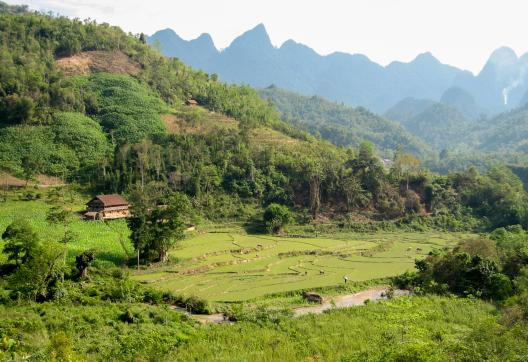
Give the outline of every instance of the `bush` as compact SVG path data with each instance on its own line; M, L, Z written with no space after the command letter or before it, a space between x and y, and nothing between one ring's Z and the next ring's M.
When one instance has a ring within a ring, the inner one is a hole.
M277 233L281 231L291 220L291 215L289 209L285 206L273 203L266 208L264 213L263 220L269 233Z
M191 296L186 299L183 303L186 309L193 313L202 314L211 314L212 312L211 306L207 300L195 296Z

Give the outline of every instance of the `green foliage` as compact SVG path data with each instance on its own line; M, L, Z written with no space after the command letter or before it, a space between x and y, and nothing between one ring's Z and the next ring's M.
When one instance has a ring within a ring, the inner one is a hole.
M39 240L38 236L28 223L24 220L18 219L8 225L1 238L6 242L2 251L8 256L7 261L14 261L18 265L24 264L36 256L38 250Z
M374 303L361 307L333 310L318 316L309 315L298 318L279 319L278 323L242 321L233 326L212 326L200 329L195 337L190 339L182 349L172 354L170 358L186 360L217 360L226 361L235 359L252 360L270 359L288 361L311 360L352 361L429 361L462 360L509 360L522 359L527 350L525 339L526 333L522 328L505 330L494 314L495 308L482 302L451 298L429 297L396 299L388 302Z
M136 200L133 211L132 216L126 220L131 232L131 239L136 249L142 257L148 260L157 260L163 262L167 261L169 249L179 240L183 238L183 234L184 226L182 214L189 210L189 202L185 195L177 194L165 199L166 204L161 205L155 200L149 204L147 200Z
M406 275L396 281L401 285L413 286L421 291L439 293L453 293L457 295L479 297L492 300L504 300L514 293L514 287L511 279L502 272L502 264L508 261L499 259L495 243L482 238L473 239L460 243L454 250L443 253L433 253L423 260L416 260L416 267L419 271L414 278Z
M15 14L19 14L28 12L28 6L26 5L10 5L2 1L0 1L0 13Z
M353 108L331 102L319 97L306 97L271 86L260 91L261 95L277 107L285 121L305 130L314 135L319 136L337 145L350 146L358 146L362 141L367 140L375 144L385 155L390 154L399 146L412 153L423 156L427 147L399 126L376 115L361 107Z
M66 251L64 247L58 243L54 242L48 242L39 244L32 252L32 257L11 275L8 278L8 289L11 290L13 297L30 301L42 301L50 299L58 299L62 298L64 292L62 286L66 265L65 263Z
M266 209L263 216L263 221L266 226L267 230L271 233L277 233L281 231L291 220L291 214L287 207L285 206L274 203L271 203Z
M15 126L17 127L0 128L0 162L4 165L16 175L21 176L27 180L31 180L36 174L41 173L53 175L64 175L65 172L78 169L79 165L76 157L74 151L62 145L58 145L53 142L54 135L51 129L46 126Z
M59 206L52 206L48 211L46 217L46 221L51 224L65 224L68 222L69 212L63 208Z
M79 79L75 82L79 85L79 90L85 97L85 102L95 102L88 111L97 118L107 133L111 134L113 139L119 144L130 143L135 143L145 138L164 133L165 129L159 114L167 108L163 101L152 92L149 88L128 76L99 73L91 76L87 79Z
M89 250L82 253L76 257L75 262L75 266L79 272L80 277L85 279L88 275L88 269L92 264L95 258L95 253L93 250Z
M0 105L0 118L5 125L25 123L29 122L33 118L34 112L34 108L35 106L32 99L26 96L20 96L16 95L7 96L1 100Z
M52 129L55 135L55 142L65 146L74 151L79 163L80 168L94 168L106 159L108 154L109 148L107 139L100 126L94 120L79 113L56 113Z

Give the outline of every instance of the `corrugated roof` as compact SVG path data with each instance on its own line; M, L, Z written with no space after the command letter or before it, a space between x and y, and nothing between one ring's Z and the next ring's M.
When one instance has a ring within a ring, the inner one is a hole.
M89 203L96 199L100 200L103 204L105 207L118 206L126 205L130 204L120 195L116 194L111 194L107 195L98 195L93 199L89 202Z

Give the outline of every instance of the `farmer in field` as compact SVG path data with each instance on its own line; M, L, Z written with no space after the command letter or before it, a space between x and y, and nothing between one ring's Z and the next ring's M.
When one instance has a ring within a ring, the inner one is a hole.
M343 278L344 279L344 283L347 284L348 280L348 276L345 275Z

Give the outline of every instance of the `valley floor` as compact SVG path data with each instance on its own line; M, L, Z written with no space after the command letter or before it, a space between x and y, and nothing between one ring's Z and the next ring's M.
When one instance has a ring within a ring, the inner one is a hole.
M149 269L135 273L133 279L146 283L156 288L183 294L194 295L216 302L227 302L248 300L270 294L282 293L302 289L335 287L344 284L344 276L348 277L349 282L366 282L370 280L391 277L413 269L415 259L425 257L431 250L451 247L461 240L471 237L472 234L432 232L417 233L405 232L381 232L369 234L347 233L315 237L281 237L265 235L249 235L236 230L230 232L214 232L204 233L184 240L179 247L171 252L171 256L178 259L177 263L167 266Z

